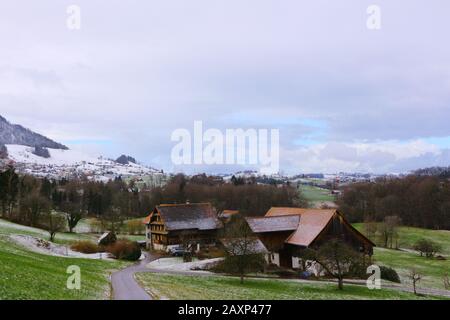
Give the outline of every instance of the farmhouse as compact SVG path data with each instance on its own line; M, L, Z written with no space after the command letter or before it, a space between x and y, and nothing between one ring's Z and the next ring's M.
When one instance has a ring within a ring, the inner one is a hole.
M222 223L218 218L216 212L210 203L194 203L192 204L162 204L158 206L145 218L147 247L158 250L166 250L169 246L179 245L186 241L198 246L216 243L217 235L217 231L223 227Z
M310 247L314 248L324 243L329 239L338 237L344 241L356 250L371 256L373 252L374 243L372 242L350 225L341 213L335 209L314 209L274 207L269 210L264 217L250 217L246 218L248 224L251 229L259 238L270 253L266 256L268 261L283 267L292 268L297 268L299 264L298 254L302 249Z

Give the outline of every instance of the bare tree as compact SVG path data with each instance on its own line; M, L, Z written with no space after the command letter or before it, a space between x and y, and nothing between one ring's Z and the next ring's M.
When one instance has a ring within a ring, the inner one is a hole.
M226 272L233 274L237 274L240 278L240 283L243 284L245 276L248 272L263 270L265 262L264 257L265 249L254 235L244 219L240 215L235 215L229 223L224 235L222 242L226 249L226 254L223 266Z
M376 238L375 237L377 230L377 224L374 220L369 217L366 217L363 225L364 233L368 238L372 240Z
M28 195L24 199L21 203L21 210L26 217L29 225L32 226L36 226L39 222L41 215L51 211L51 205L50 201L46 198L42 196L36 191Z
M397 216L387 216L382 223L380 223L378 228L381 236L384 247L388 247L392 249L394 247L398 250L399 235L398 228L401 224L401 219ZM395 240L395 245L394 243Z
M315 262L321 266L325 270L327 274L337 279L338 281L338 288L342 291L344 277L352 272L356 266L363 264L363 255L355 250L339 239L329 239L326 243L315 249L308 248L303 250L300 254L301 258L307 260Z
M74 228L76 227L78 223L84 216L83 199L82 197L83 191L77 183L78 182L70 182L65 188L65 198L61 205L61 210L65 213L68 227L70 233L72 233Z
M43 218L41 224L44 229L47 230L50 236L50 241L53 242L56 234L59 232L64 231L66 222L64 217L58 214L55 214L51 212L47 212L47 213L43 215Z
M180 233L179 237L181 246L183 250L183 261L186 262L191 262L195 251L195 247L198 242L193 231L185 230Z
M416 288L417 283L422 279L422 275L419 273L417 271L414 267L413 269L411 269L408 275L408 278L412 281L414 294L417 295L417 291Z

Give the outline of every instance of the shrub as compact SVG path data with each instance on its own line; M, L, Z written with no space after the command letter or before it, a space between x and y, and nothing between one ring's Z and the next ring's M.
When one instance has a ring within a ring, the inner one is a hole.
M382 279L398 283L401 283L400 278L397 272L392 268L384 266L380 266L381 276Z
M433 241L428 239L420 239L415 243L414 248L415 250L419 251L421 256L425 255L428 258L433 258L436 253L441 251L442 249L440 245Z
M95 243L91 241L84 240L82 241L78 241L72 244L71 247L72 250L83 253L88 254L96 253L100 251L99 246Z
M135 242L123 239L121 239L110 245L106 246L106 251L112 254L115 258L123 260L133 261L137 261L140 257L142 253L139 244Z

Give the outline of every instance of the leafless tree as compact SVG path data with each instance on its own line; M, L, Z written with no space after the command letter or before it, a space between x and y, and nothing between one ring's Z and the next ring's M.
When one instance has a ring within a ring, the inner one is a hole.
M387 216L382 223L379 224L379 230L382 240L384 247L388 247L392 249L394 247L398 250L399 235L398 228L401 224L401 219L397 216Z
M226 256L223 265L225 271L233 274L237 274L240 278L240 283L243 284L245 276L247 273L260 270L264 268L265 261L263 255L264 249L259 247L259 242L252 232L244 219L238 215L234 215L231 220L224 234L222 241L226 249Z
M65 218L61 215L50 212L48 212L43 215L41 225L45 230L47 230L50 236L50 241L53 242L56 234L59 232L64 231L66 223Z
M412 281L414 294L417 295L417 291L416 288L418 282L422 279L422 275L419 273L417 271L414 267L413 269L411 269L408 275L408 278Z
M301 256L302 259L309 260L317 263L325 270L327 274L337 279L338 281L338 287L341 291L343 288L343 281L345 276L351 273L355 266L361 265L363 260L363 255L355 250L339 239L330 239L324 244L315 249L309 248L302 251Z

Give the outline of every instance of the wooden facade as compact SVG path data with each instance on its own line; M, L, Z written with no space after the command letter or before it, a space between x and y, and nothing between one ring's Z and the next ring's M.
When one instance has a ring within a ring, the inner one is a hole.
M349 224L341 213L334 209L328 209L324 210L316 209L288 208L271 208L265 217L251 218L246 218L250 227L270 252L268 260L270 262L275 255L277 257L276 264L288 268L292 268L295 260L305 248L317 248L331 239L341 239L355 250L369 256L373 255L373 247L376 245L368 239Z
M158 250L165 250L171 246L176 246L187 242L198 245L196 246L214 244L217 240L217 232L222 226L210 204L196 204L166 205L165 204L156 207L148 217L144 221L146 228L147 247Z

